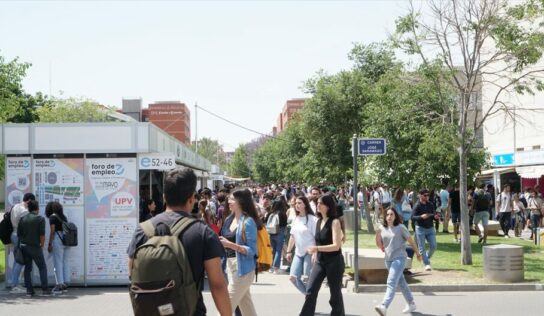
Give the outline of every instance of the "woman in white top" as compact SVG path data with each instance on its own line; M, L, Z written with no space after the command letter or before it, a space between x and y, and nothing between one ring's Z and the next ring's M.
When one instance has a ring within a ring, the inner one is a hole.
M287 257L288 261L292 261L290 271L290 280L301 293L307 295L307 289L306 284L312 268L312 256L307 251L310 246L315 246L315 233L317 220L307 198L302 195L296 197L295 208L297 215L292 223L290 232L291 236L287 248ZM293 258L292 254L293 247L295 247L295 254Z

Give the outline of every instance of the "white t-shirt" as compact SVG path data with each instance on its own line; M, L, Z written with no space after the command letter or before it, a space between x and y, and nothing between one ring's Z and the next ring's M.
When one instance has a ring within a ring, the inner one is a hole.
M382 188L380 188L380 189L382 193L382 203L391 203L392 197L391 198L391 193L389 191Z
M297 216L294 221L290 232L291 236L295 238L295 254L300 257L305 256L308 247L315 245L315 234L317 222L316 216L309 215L303 217Z
M362 193L361 191L357 193L357 198L359 207L360 206L362 206L363 202L363 191Z
M512 210L511 195L510 193L502 192L500 196L500 213L511 212Z
M21 203L15 205L12 210L11 213L11 220L15 234L17 231L18 224L20 220L20 219L29 213L25 203L21 201Z

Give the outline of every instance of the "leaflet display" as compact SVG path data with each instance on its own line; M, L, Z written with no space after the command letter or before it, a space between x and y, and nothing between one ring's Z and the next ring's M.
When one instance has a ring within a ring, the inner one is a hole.
M86 238L87 247L86 260L87 271L86 284L126 284L128 280L128 272L126 252L127 248L138 222L138 195L137 158L117 158L87 159L85 168L86 176L85 196Z
M47 203L54 201L59 202L63 207L64 213L69 221L75 223L78 228L78 246L74 247L69 247L65 249L71 278L70 284L79 285L84 284L84 235L82 229L84 226L84 200L83 196L84 190L84 158L64 158L62 159L33 159L34 187L34 192L40 207L40 215L45 216L45 211ZM54 266L52 254L48 252L47 247L44 247L44 255L48 270L48 277L50 282L54 283ZM50 230L49 219L46 218L46 246L50 235ZM35 276L34 280L39 280L37 268L33 270Z

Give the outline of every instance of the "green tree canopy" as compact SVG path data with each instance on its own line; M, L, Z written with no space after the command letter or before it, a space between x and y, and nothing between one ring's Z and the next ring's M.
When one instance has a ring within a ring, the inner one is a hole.
M103 106L93 100L77 98L68 98L66 99L52 99L50 102L36 110L40 122L49 123L85 122L102 122L111 121L108 114L112 112L113 110Z
M233 177L246 178L251 176L251 172L249 167L247 163L247 155L245 147L242 143L235 151L232 159L229 164L229 175Z

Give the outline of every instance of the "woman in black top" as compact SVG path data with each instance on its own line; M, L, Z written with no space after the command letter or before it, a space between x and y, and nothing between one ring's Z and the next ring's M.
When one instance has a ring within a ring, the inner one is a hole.
M308 288L306 298L300 314L302 316L313 316L315 313L316 303L319 290L324 279L326 276L330 291L331 316L345 316L343 300L341 289L344 270L344 259L341 251L342 237L342 232L340 222L336 217L336 205L334 197L328 194L324 194L317 201L318 219L316 230L316 246L310 246L307 252L313 255L312 259L315 263L308 284Z
M56 279L56 284L53 290L53 294L59 294L67 291L67 285L70 280L70 274L67 257L67 248L62 244L62 239L64 236L62 225L63 222L67 222L67 218L64 214L62 205L58 202L53 201L46 204L45 214L50 223L50 232L48 248L48 252L53 254Z

